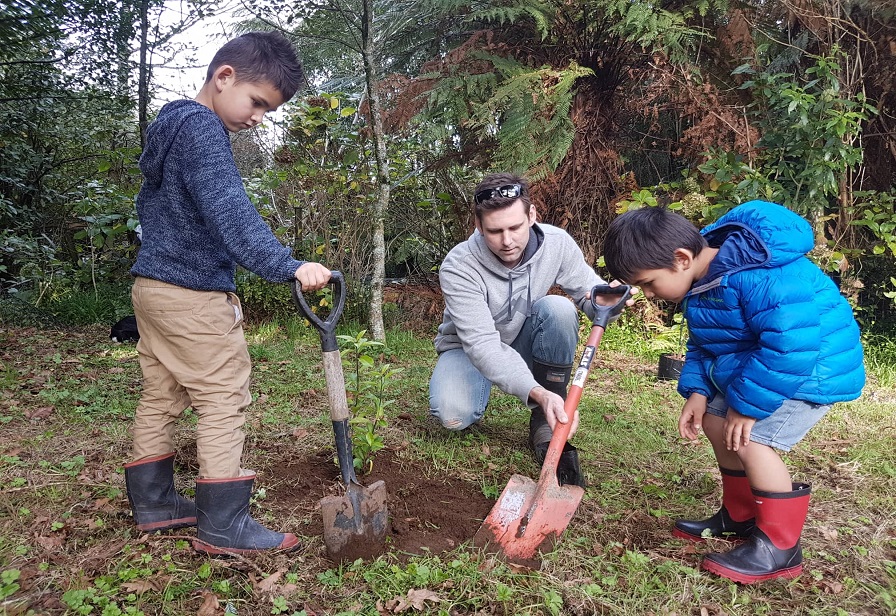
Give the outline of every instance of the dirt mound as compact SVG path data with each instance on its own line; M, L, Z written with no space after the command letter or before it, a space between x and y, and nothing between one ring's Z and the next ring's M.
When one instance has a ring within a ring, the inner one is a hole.
M383 479L387 487L390 525L387 535L387 548L399 555L416 555L443 552L471 540L495 502L484 496L477 485L451 477L425 478L412 462L401 459L392 452L385 450L378 453L373 471L359 479L366 486ZM344 493L341 476L331 451L322 451L305 458L288 459L277 463L264 474L265 483L274 486L269 492L275 494L266 502L278 511L289 512L304 518L307 522L301 532L306 535L323 536L323 526L318 501L325 496Z

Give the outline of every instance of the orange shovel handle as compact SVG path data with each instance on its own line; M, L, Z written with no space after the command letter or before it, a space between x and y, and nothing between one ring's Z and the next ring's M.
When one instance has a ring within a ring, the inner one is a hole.
M564 405L564 409L569 420L565 423L557 423L550 442L542 468L539 480L539 492L544 491L540 488L551 483L557 485L556 472L560 457L570 432L574 415L578 407L583 391L583 385L589 373L591 364L605 328L599 325L594 325L588 339L581 359L574 376Z
M627 285L597 285L592 290L590 298L594 313L593 325L567 395L564 407L568 419L566 423L556 423L542 468L534 501L537 505L542 494L550 488L558 485L556 474L558 463L572 426L574 415L578 407L591 365L606 327L610 319L620 314L631 295L631 287ZM613 304L604 305L596 302L598 297L618 297Z

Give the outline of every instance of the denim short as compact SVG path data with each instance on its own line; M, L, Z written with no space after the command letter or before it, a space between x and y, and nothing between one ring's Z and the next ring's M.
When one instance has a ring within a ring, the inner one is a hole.
M781 406L768 417L756 422L751 431L749 440L785 451L790 451L830 409L832 405L824 404L817 404L800 400L785 400ZM723 418L727 416L728 404L724 395L718 393L707 405L707 413Z

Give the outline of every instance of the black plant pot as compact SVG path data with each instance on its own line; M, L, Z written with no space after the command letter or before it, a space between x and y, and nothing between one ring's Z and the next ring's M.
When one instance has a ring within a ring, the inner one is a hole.
M659 361L657 377L661 380L668 380L673 381L679 379L684 363L684 358L679 354L667 353L660 356Z

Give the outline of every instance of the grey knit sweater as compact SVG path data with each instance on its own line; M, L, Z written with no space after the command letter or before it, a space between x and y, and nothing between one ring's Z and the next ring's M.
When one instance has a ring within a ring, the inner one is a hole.
M213 111L193 100L179 100L165 105L147 131L146 147L140 159L140 167L145 177L136 204L142 230L142 244L130 273L197 290L235 291L235 269L238 264L272 282L286 282L294 279L294 271L304 263L293 258L289 249L279 242L248 198L234 160L227 131L223 123Z

